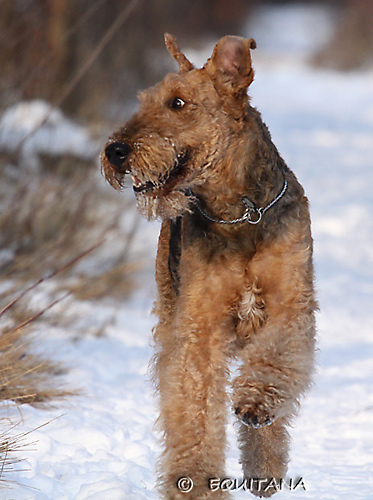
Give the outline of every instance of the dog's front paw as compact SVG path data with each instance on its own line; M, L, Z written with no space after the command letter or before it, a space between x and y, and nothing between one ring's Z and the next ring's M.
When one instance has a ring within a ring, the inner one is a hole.
M275 421L276 417L275 415L271 415L267 413L264 409L257 408L253 409L248 409L246 406L241 407L237 407L235 410L235 414L238 416L242 423L249 427L256 429L262 428L262 427L270 425Z

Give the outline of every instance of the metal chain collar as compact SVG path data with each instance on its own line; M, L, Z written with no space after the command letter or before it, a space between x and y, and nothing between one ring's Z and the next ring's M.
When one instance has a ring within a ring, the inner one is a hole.
M257 208L254 203L249 198L245 197L243 199L243 203L246 208L244 214L240 218L228 221L221 219L215 219L208 215L200 206L198 202L195 198L192 201L202 215L210 221L216 223L230 225L249 222L247 223L255 225L260 222L264 213L272 207L276 203L282 198L286 191L288 184L286 179L282 190L277 197L273 200L265 207ZM252 214L256 214L257 218L252 220Z

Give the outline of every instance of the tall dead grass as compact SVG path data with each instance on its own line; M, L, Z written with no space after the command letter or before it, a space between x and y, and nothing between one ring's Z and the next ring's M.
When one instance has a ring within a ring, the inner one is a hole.
M0 312L0 406L1 414L8 403L13 402L19 407L24 404L39 406L56 401L74 394L74 392L63 388L59 378L64 372L63 368L58 364L49 360L40 354L34 354L33 338L31 334L31 330L38 318L54 305L54 303L35 314L15 324L14 319L18 314L7 317L10 311L14 312L19 301L25 295L25 291L3 308ZM0 434L0 487L8 487L7 473L12 471L15 464L24 461L20 454L31 445L25 438L30 433L13 433L18 424L13 424L11 419L0 416L0 426L2 430ZM26 291L33 290L33 286Z
M98 173L98 166L73 157L46 157L41 158L41 168L37 171L31 171L22 167L17 161L0 163L0 280L11 279L17 287L51 270L59 267L72 257L81 253L98 242L108 240L105 264L101 266L92 265L90 270L77 274L73 268L59 275L57 279L68 281L70 289L81 298L98 298L104 295L128 296L134 286L130 275L138 268L138 263L131 262L129 256L130 250L137 228L137 216L133 210L133 219L124 228L121 219L122 212L131 211L131 203L125 198L116 196L104 184ZM116 243L114 252L110 244L114 239Z
M62 374L63 372L60 366L38 355L32 353L33 350L31 336L28 335L23 328L16 327L7 332L4 328L0 332L0 403L7 401L12 401L18 404L29 404L36 405L67 396L72 394L72 392L59 389L56 383L56 376Z
M27 441L25 434L14 434L15 428L11 421L2 417L2 411L10 401L19 408L25 404L41 407L57 403L75 392L64 388L61 378L65 369L35 349L34 331L39 319L57 302L53 297L74 294L77 298L95 300L105 295L128 296L133 288L131 274L139 266L130 259L130 251L137 229L136 218L129 217L124 225L121 216L125 210L131 211L131 204L106 188L95 165L72 157L41 157L38 169L26 169L19 158L2 155L0 159L0 302L4 305L0 312L0 487L7 484L6 472L12 470L14 464L21 460L20 455ZM48 281L48 297L52 297L49 306L30 312L28 305L28 293L36 288L42 281ZM50 319L47 314L43 327L47 329ZM96 258L95 251L101 253L101 260ZM59 322L59 316L53 318Z

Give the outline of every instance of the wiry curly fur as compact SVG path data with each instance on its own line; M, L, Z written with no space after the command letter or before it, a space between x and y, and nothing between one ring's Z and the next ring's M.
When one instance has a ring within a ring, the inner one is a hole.
M240 421L239 439L244 477L283 478L287 470L289 440L286 426L296 411L300 397L309 387L314 364L314 313L316 306L313 287L312 245L308 204L302 188L279 154L257 110L250 105L246 91L253 79L250 50L255 48L255 41L226 36L218 42L211 57L202 69L196 69L179 50L173 37L166 35L167 47L179 64L179 74L168 74L162 82L140 94L140 109L124 127L111 137L102 155L102 167L107 180L116 188L121 188L126 172L132 175L139 210L148 218L161 218L163 222L159 239L156 270L158 298L154 308L159 322L153 333L156 349L153 370L160 400L159 425L163 432L164 452L158 469L161 494L168 500L186 499L229 498L228 491L209 491L208 478L225 476L224 467L226 442L225 431L229 404ZM232 220L242 216L244 196L254 201L257 207L266 207L282 190L286 179L286 193L267 211L257 226L247 223L226 225L210 222L196 207L195 203L214 218ZM234 357L240 360L239 374L232 383L233 401L228 399L229 363ZM178 491L176 484L181 475L193 479L194 487L188 494ZM119 150L120 160L113 159L111 146ZM267 497L276 490L254 492Z

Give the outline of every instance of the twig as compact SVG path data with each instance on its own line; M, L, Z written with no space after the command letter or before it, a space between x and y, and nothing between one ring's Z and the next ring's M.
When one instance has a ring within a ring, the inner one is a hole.
M67 292L64 296L57 299L35 315L25 321L9 331L5 334L8 335L14 333L20 330L31 323L35 321L45 313L57 304L66 298L70 295L71 295L71 292Z
M0 318L12 307L17 303L28 293L33 290L42 283L53 278L58 274L64 271L68 268L72 266L81 259L90 253L95 250L105 242L102 240L96 244L80 254L76 257L71 260L61 267L55 270L46 276L40 279L26 289L8 304L0 311Z
M103 50L113 38L122 25L128 18L137 5L142 0L132 0L122 11L110 27L103 36L91 54L67 85L59 97L52 105L48 113L42 121L32 130L26 135L22 141L23 144L34 135L48 120L50 113L61 105L76 87L96 60Z
M61 44L69 39L98 9L100 6L108 0L96 0L82 15L74 25L69 29L65 32L61 38ZM21 87L21 94L23 94L23 90L40 75L41 72L52 59L54 54L48 53L40 63L36 67L29 77L24 81Z

